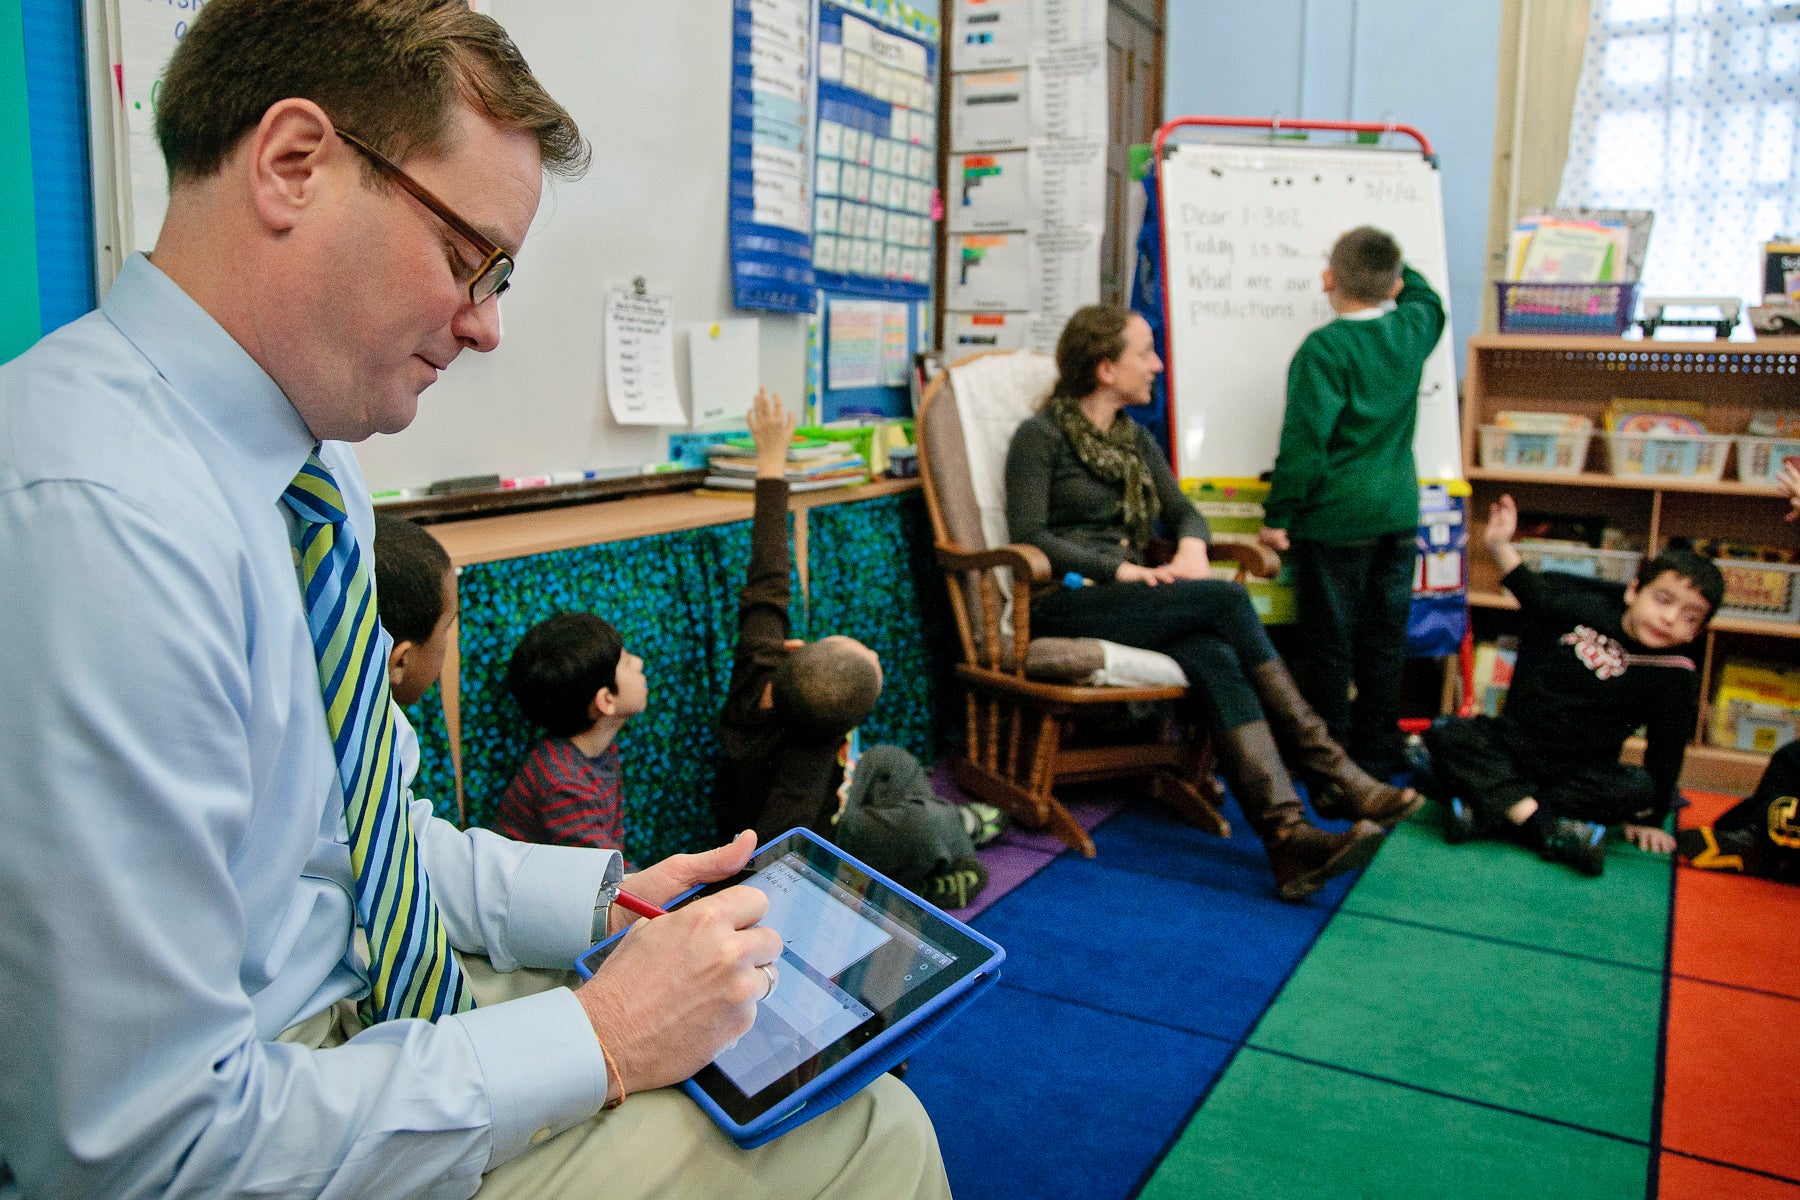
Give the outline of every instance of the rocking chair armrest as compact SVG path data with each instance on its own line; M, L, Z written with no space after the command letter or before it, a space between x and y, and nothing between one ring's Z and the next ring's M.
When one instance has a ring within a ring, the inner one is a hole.
M977 551L967 550L955 545L940 542L935 549L939 563L947 571L986 570L1001 567L1011 568L1017 581L1041 584L1050 581L1050 564L1043 552L1036 547L1025 544L1011 544L989 550Z
M1208 546L1209 558L1216 562L1234 562L1244 574L1256 578L1271 578L1280 570L1280 556L1274 551L1259 543L1237 542L1216 542Z

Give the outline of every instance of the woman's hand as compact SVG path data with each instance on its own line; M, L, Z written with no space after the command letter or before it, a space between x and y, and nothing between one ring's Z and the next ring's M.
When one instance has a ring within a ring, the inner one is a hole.
M1185 537L1180 540L1176 553L1164 569L1177 580L1206 579L1210 577L1210 566L1206 541L1197 537Z
M1153 587L1161 583L1175 583L1180 577L1173 573L1170 566L1151 568L1126 561L1121 563L1115 573L1115 582L1139 582Z

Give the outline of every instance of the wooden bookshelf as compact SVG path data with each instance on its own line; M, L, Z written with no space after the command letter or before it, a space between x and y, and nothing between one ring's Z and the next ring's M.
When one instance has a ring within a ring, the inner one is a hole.
M1575 475L1480 466L1479 429L1501 411L1571 412L1589 416L1599 430L1604 405L1616 398L1703 402L1709 433L1741 434L1756 410L1800 409L1800 338L1764 339L1752 342L1657 342L1613 338L1534 335L1482 335L1470 339L1463 399L1463 461L1470 485L1470 602L1480 633L1505 631L1517 602L1499 586L1498 571L1479 548L1488 506L1505 492L1513 495L1521 510L1601 517L1651 553L1680 536L1777 543L1795 538L1795 527L1782 522L1789 503L1772 485L1737 482L1732 461L1721 480L1630 479L1607 473L1602 437L1593 437L1584 469ZM1688 787L1742 793L1754 787L1767 756L1704 744L1711 697L1726 658L1745 658L1800 665L1800 624L1720 616L1712 622L1699 648L1703 662L1702 716L1687 757L1683 781ZM1626 758L1641 759L1642 742L1633 738Z

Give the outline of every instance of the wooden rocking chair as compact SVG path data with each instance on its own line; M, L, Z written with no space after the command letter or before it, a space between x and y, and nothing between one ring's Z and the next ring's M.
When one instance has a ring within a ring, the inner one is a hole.
M1100 717L1121 715L1125 704L1179 700L1188 694L1187 686L1102 686L1086 682L1104 663L1104 644L1092 639L1033 638L1030 629L1029 595L1051 579L1049 561L1035 546L1004 543L1004 459L1012 431L1046 398L1056 376L1053 361L1041 354L988 352L963 359L927 387L916 420L920 466L939 564L943 567L963 655L956 672L966 688L967 748L951 762L952 778L963 791L1001 808L1023 826L1047 829L1089 858L1095 845L1054 793L1063 784L1114 778L1148 777L1150 794L1197 826L1223 837L1231 832L1219 809L1224 792L1213 774L1213 755L1204 735L1173 741L1137 722L1121 740L1091 734ZM1219 543L1209 547L1211 559L1238 563L1237 578L1274 575L1279 559L1261 545ZM959 384L976 395L958 397Z

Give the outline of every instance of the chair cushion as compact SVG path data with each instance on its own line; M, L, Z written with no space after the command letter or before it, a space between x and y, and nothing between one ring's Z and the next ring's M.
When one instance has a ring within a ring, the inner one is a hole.
M1045 637L1033 639L1028 645L1025 670L1028 678L1045 682L1083 683L1105 668L1105 655L1098 639Z
M1027 649L1026 676L1038 681L1116 687L1186 686L1188 681L1179 664L1162 653L1122 645L1099 639L1045 637L1032 639Z

